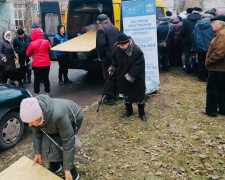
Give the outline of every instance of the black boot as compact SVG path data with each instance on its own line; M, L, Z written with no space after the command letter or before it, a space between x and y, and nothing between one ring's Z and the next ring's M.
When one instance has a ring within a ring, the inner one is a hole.
M25 77L22 81L22 84L26 84L26 79Z
M31 83L31 70L28 69L27 72L28 70L27 75L28 83Z
M72 82L68 77L67 75L64 75L64 82L68 84L71 84Z
M28 82L30 85L31 81L31 77L28 77Z
M138 106L139 116L142 121L147 122L147 118L144 112L144 106L146 105L142 104L138 104Z
M124 113L122 117L125 118L123 117L128 117L132 115L133 114L133 110L132 103L125 103L126 108L126 112Z
M64 85L65 83L62 78L62 73L59 72L58 75L59 80L59 84Z
M48 170L55 174L59 173L62 169L62 164L61 166L62 162L50 162L50 166L49 166Z

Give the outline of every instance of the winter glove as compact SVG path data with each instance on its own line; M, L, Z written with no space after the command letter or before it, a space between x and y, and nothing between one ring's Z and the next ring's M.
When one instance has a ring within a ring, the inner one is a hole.
M126 78L127 82L128 81L132 83L134 82L135 78L133 77L128 73L127 74L126 73L124 77Z

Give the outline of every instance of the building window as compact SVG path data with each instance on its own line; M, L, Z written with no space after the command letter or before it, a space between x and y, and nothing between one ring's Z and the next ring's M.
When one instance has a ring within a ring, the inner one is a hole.
M24 28L24 16L25 8L24 4L14 4L14 8L15 20L15 24L17 28Z

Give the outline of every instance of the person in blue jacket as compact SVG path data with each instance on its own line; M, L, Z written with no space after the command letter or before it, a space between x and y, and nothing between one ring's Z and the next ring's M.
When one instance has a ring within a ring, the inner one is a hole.
M68 54L67 52L60 51L56 51L56 53L59 65L59 73L58 71L59 84L63 85L67 83L73 83L71 82L73 81L69 80L68 75L69 59ZM67 41L68 41L68 36L65 32L65 27L63 25L59 24L57 27L58 32L54 37L53 42L53 46L55 46L63 43Z
M197 53L198 55L198 80L202 82L204 82L206 81L207 73L205 66L206 55L210 44L215 34L211 26L211 23L210 18L212 18L216 15L215 14L213 11L209 10L205 12L203 16L203 19L198 21L195 26L192 33L193 41L192 47L192 51Z

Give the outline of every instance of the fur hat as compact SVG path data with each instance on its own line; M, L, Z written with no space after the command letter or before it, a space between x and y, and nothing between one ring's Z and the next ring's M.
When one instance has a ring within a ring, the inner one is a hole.
M118 37L117 43L115 44L124 44L128 43L130 39L129 39L127 35L123 33L120 33Z
M41 117L43 117L43 113L38 101L37 98L33 97L29 98L23 99L20 105L20 117L22 121L26 123L30 123L35 121Z

